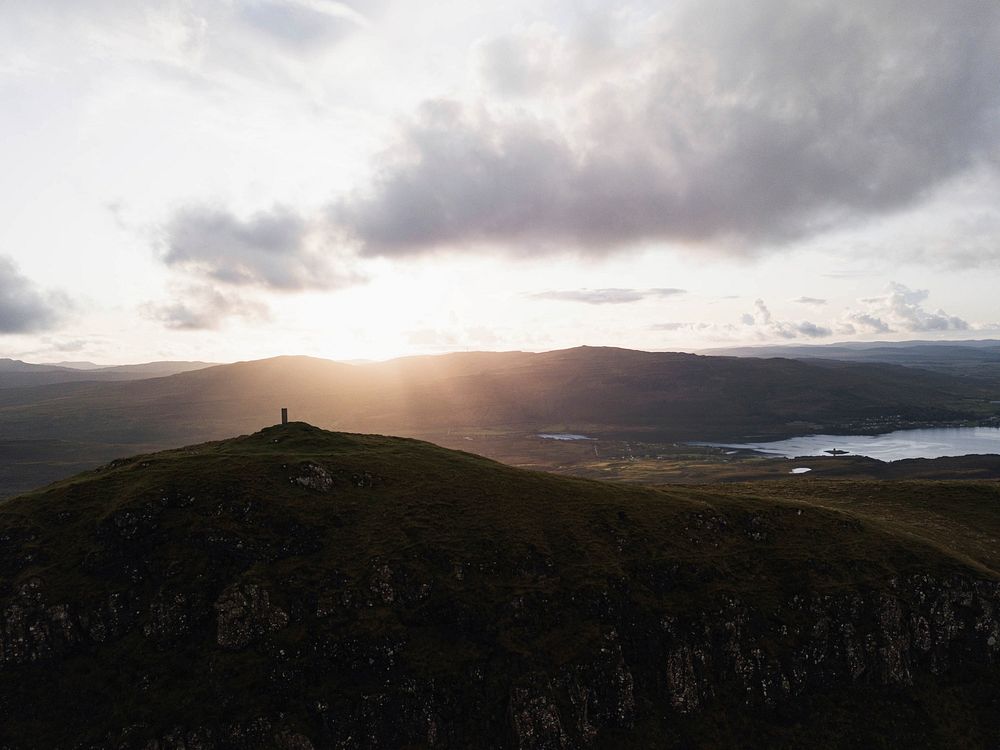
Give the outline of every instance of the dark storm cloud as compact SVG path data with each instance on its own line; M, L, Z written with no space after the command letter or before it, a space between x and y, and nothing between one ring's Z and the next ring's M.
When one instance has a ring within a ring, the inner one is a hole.
M685 294L687 290L673 288L633 289L610 288L602 289L556 290L541 292L528 295L531 299L576 302L595 305L610 304L622 304L634 302L649 298L665 298Z
M67 306L67 301L58 295L48 295L38 290L36 286L19 272L10 260L0 257L0 335L5 334L30 333L51 328L56 324Z
M332 267L332 259L322 246L321 238L311 237L313 229L308 222L293 211L277 207L242 219L222 209L203 207L190 207L176 212L164 228L165 262L169 265L206 275L214 280L235 285L253 285L281 290L328 289L355 283L359 280L349 273L337 272Z
M162 322L167 328L187 331L214 330L220 328L228 319L236 317L253 320L266 320L270 314L268 308L260 303L246 300L234 294L225 294L212 287L188 287L176 290L171 301L161 304L151 303L144 306L142 312L146 317Z
M529 117L520 109L472 107L441 101L426 103L408 125L396 149L384 157L368 190L350 194L331 207L330 218L342 237L368 255L400 256L444 248L497 246L525 254L572 248L596 254L647 241L714 242L738 249L786 241L913 204L948 179L980 164L996 168L1000 86L996 86L996 62L1000 41L1000 4L978 0L935 1L871 0L809 2L713 0L686 4L628 51L632 64L612 66L604 78L594 70L573 88L562 75L559 84L579 114L570 124ZM515 55L519 46L508 42L504 49Z

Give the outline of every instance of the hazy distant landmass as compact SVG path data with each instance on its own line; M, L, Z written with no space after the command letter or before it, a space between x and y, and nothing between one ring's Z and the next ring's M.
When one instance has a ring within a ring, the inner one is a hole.
M83 370L97 370L102 368L102 366L89 361L58 361L60 362L42 363L40 364L65 368Z
M997 412L988 404L1000 391L990 381L962 380L918 369L881 364L756 359L584 347L543 353L483 352L405 358L363 366L306 357L283 357L211 367L171 376L120 383L70 383L0 393L0 422L5 436L43 437L161 440L215 437L273 422L279 405L320 425L355 431L422 433L451 430L501 428L578 432L598 431L681 439L694 439L781 436L822 429L864 429L904 422L925 422L990 417Z
M985 340L950 341L856 342L822 345L789 345L749 346L708 349L702 353L711 355L765 358L778 357L801 359L832 359L844 361L890 363L965 375L978 375L986 377L1000 376L1000 341L989 339Z
M87 362L35 364L12 359L0 359L0 388L15 388L62 383L121 381L155 377L162 377L212 366L213 363L190 361L160 361L128 365L102 366Z
M279 407L288 407L293 417L338 430L414 436L469 450L481 449L469 436L563 432L646 441L761 440L819 432L881 432L903 427L970 422L992 424L1000 414L1000 384L987 378L957 378L950 374L891 364L719 357L606 348L583 347L549 352L478 352L407 358L357 365L305 357L283 357L208 367L164 377L117 382L75 382L0 390L0 434L11 452L22 441L66 441L78 456L80 446L91 446L95 462L121 455L121 446L168 447L253 431L276 420ZM54 479L67 473L47 460L34 467Z

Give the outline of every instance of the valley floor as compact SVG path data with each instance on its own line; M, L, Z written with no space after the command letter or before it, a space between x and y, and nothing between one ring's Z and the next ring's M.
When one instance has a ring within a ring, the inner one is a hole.
M649 484L707 484L719 482L748 482L794 478L798 483L821 479L1000 479L1000 455L983 455L885 462L861 456L826 456L790 459L770 457L747 451L734 452L718 448L671 442L652 442L600 437L586 440L556 440L541 438L534 434L485 432L421 436L431 442L489 457L514 466L588 478ZM793 469L809 468L809 472L793 473Z

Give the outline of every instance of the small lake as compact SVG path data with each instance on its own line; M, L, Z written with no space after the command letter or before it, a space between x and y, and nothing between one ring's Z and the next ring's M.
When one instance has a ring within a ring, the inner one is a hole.
M594 438L582 435L569 433L541 433L536 436L543 439L566 441L594 440Z
M851 455L861 455L887 461L915 458L933 458L974 454L1000 454L1000 428L988 427L965 427L961 428L937 428L902 430L875 436L814 435L791 438L779 441L755 443L710 443L702 442L694 444L732 449L751 450L789 458L830 455L831 450L843 451Z

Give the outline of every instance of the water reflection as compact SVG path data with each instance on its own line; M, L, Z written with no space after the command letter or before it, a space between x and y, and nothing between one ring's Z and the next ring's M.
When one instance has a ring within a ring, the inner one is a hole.
M696 443L731 449L752 450L787 457L831 455L834 451L867 456L885 461L913 458L933 458L974 454L1000 454L1000 428L986 427L970 427L966 428L939 428L904 430L875 436L811 435L770 442L736 444L732 443Z

